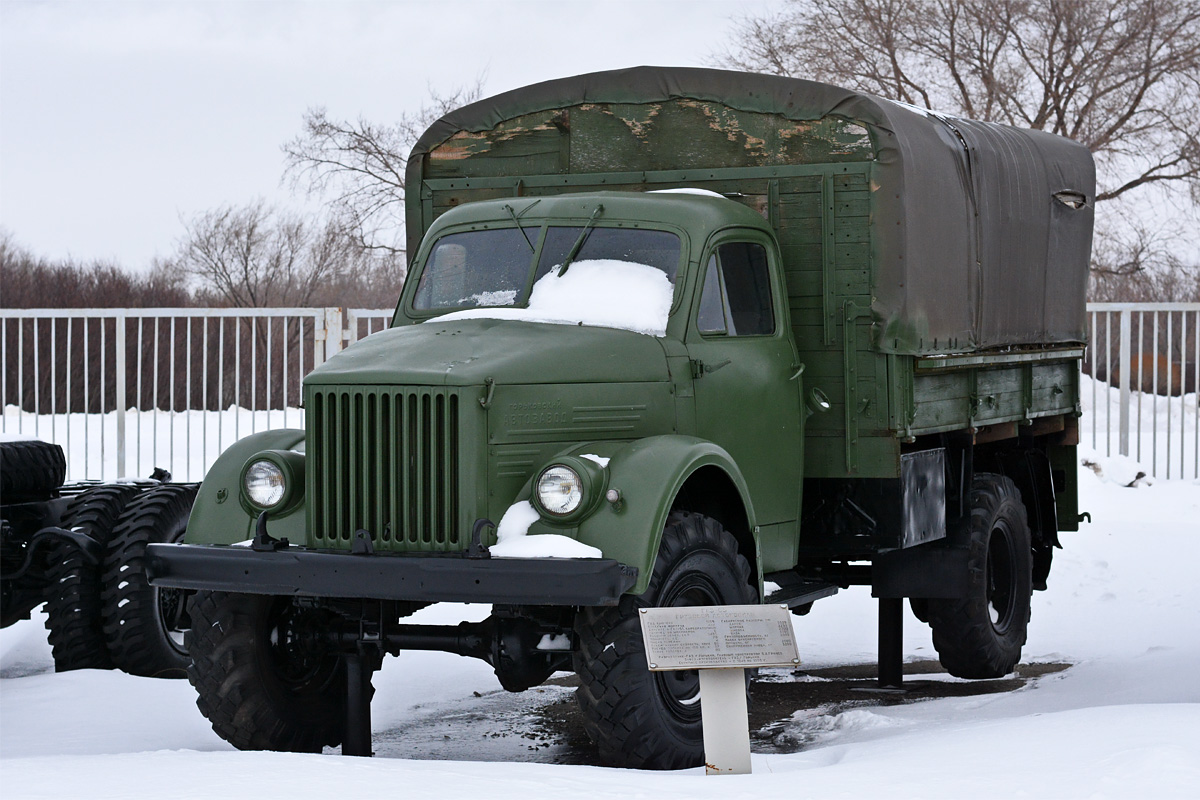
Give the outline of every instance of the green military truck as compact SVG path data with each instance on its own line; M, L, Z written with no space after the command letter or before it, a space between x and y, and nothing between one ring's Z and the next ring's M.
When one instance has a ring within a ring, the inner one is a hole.
M648 606L785 603L801 614L840 586L866 585L896 614L904 597L931 627L942 662L955 676L995 677L1013 670L1025 640L1032 589L1044 589L1059 531L1078 529L1075 459L1086 276L1093 218L1094 166L1087 149L1053 135L943 116L810 81L699 69L638 68L550 81L480 101L439 119L414 146L407 171L410 272L391 326L332 357L305 379L306 429L257 433L224 452L203 483L182 545L150 545L150 569L157 585L195 590L188 643L199 707L220 735L242 749L369 751L370 677L386 653L432 648L487 659L505 689L521 691L564 669L577 673L582 714L606 764L673 769L703 762L697 675L647 671L636 610ZM414 610L443 600L492 604L483 623L429 627L403 622Z

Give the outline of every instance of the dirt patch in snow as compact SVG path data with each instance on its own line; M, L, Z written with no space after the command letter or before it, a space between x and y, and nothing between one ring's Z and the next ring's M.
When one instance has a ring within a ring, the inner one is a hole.
M499 690L463 700L451 708L442 705L394 730L374 733L374 748L377 756L439 760L516 761L586 765L599 764L597 750L586 735L573 691L579 681L573 674L553 677L542 686L517 695ZM875 692L877 671L874 664L795 670L763 670L751 684L749 715L752 751L758 753L794 753L819 740L831 728L826 722L848 712L949 697L965 697L1015 691L1037 678L1070 668L1068 663L1020 664L1015 674L998 680L965 681L950 677L937 661L906 662L904 692Z

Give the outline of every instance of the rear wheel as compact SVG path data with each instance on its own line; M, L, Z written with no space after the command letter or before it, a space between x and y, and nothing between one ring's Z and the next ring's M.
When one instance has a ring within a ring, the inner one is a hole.
M758 601L747 560L738 551L736 541L716 520L697 514L674 512L668 520L648 588L642 596L624 596L617 607L583 609L576 615L575 630L579 644L573 661L581 682L577 697L588 734L599 747L601 759L609 765L634 768L677 769L703 764L703 744L698 674L694 671L649 672L638 617L638 608L653 607L751 604Z
M319 752L323 746L337 746L343 739L346 707L345 670L338 653L329 647L326 633L333 622L328 612L295 605L290 598L200 591L191 600L192 627L186 638L192 662L187 675L198 693L197 705L218 735L239 749L302 752Z
M129 504L115 528L106 550L103 575L103 609L104 631L113 665L131 674L149 677L185 678L189 661L183 635L190 623L187 613L187 591L176 589L157 589L149 584L145 571L145 554L147 544L182 541L198 487L193 484L166 484L143 493Z
M102 621L102 592L101 565L91 563L76 546L66 542L55 544L49 555L46 625L57 672L86 668L111 669L113 664L108 652ZM63 515L62 527L80 530L102 545L107 545L123 508L140 489L130 484L99 485L71 498Z
M1009 478L1000 475L981 473L975 478L970 495L970 510L961 534L968 548L968 596L960 599L929 599L927 603L934 644L944 667L953 675L964 678L997 678L1012 672L1019 660L1027 635L1032 587L1032 550L1026 511L1017 488Z

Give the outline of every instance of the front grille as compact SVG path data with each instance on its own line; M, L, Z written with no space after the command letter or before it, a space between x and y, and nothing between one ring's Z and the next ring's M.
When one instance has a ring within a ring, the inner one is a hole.
M459 440L459 396L455 389L415 387L317 387L309 389L306 444L307 466L306 490L312 544L318 547L347 548L358 529L368 530L376 547L386 550L462 550L457 522L460 485Z

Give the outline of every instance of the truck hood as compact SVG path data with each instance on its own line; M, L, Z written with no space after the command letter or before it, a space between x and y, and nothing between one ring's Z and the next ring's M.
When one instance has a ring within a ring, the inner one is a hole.
M506 320L471 319L442 322L436 319L429 322L393 328L372 335L344 350L311 372L304 381L310 384L481 385L488 377L502 384L525 384L665 381L669 379L664 349L656 337L616 329Z

